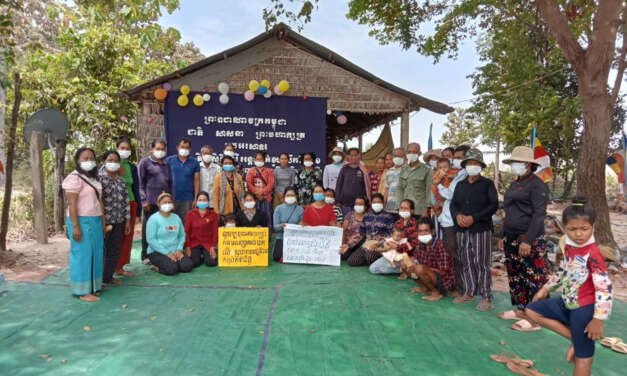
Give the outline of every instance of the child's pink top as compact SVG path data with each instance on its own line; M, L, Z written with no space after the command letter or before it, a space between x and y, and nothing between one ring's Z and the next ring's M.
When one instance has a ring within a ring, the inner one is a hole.
M84 216L102 216L103 212L96 194L93 188L79 177L79 173L77 171L73 171L63 180L62 187L66 193L78 193L78 199L77 204L79 217ZM100 195L102 195L102 186L96 179L92 179L84 175L81 176L86 179L98 190ZM69 206L65 214L69 216Z

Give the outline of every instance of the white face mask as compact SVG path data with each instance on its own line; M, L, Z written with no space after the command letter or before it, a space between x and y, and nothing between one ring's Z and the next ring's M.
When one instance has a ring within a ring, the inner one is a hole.
M384 206L380 203L373 203L372 206L373 211L376 213L378 213L382 211Z
M178 150L178 154L182 157L187 157L190 153L189 149L183 148L181 148Z
M156 150L152 152L153 156L153 157L157 159L161 159L165 157L166 156L166 152L162 150Z
M437 160L430 160L429 163L430 167L435 168L437 167L437 162L438 164Z
M257 168L260 168L264 166L264 162L260 161L255 161L254 163Z
M366 208L362 205L355 205L354 207L354 211L359 214L363 213L365 209Z
M305 167L309 167L313 166L313 161L304 161L304 163L303 163Z
M342 161L343 157L339 155L333 155L332 158L335 163L340 163Z
M452 162L452 167L458 169L462 168L461 167L461 164L462 160L460 159L453 159Z
M292 196L287 196L289 197L285 197L285 203L289 205L291 205L295 203L296 202L296 198Z
M527 168L526 163L519 162L515 162L511 164L511 170L514 175L518 176L522 176L526 174L527 170Z
M408 219L411 215L412 214L408 211L399 211L399 216L404 219Z
M481 166L471 165L470 166L466 166L465 169L469 176L476 176L480 174L482 170L482 168Z
M229 228L233 228L237 226L236 225L235 223L227 223L226 222L225 227Z
M402 166L404 162L404 158L398 157L394 157L393 160L395 166Z
M124 160L129 158L132 152L129 150L119 150L117 151L121 159L125 159Z
M430 234L426 235L420 235L419 234L418 239L421 243L425 244L429 243L432 239L432 235Z
M223 154L226 156L233 157L235 156L235 152L230 150L227 150L226 152L225 150Z
M419 154L407 154L407 158L409 163L412 163L417 161L419 157Z
M253 201L248 201L244 202L244 207L247 209L251 209L255 207L255 202Z
M80 168L85 171L88 172L95 168L96 166L96 165L95 161L93 161L89 160L91 161L86 161L80 162Z
M119 170L120 168L120 163L108 162L105 165L105 169L110 172L115 172Z
M201 156L203 157L202 158L203 162L207 163L211 163L213 160L213 156L209 154L205 154Z
M335 199L331 197L325 197L325 201L327 204L331 204L331 205L335 203Z
M174 207L174 205L170 203L168 203L160 205L160 210L166 213L168 213L172 211Z

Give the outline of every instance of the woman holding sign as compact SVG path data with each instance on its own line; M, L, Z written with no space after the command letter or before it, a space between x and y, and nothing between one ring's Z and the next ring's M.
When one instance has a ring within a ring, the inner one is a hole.
M274 175L271 169L264 167L266 157L266 153L258 150L255 154L254 167L249 169L246 176L246 181L248 192L252 192L255 196L257 200L257 209L266 215L266 221L271 227L272 219L272 195L274 188Z
M318 184L313 189L313 196L314 202L305 208L303 217L302 224L306 226L336 226L336 216L333 207L324 201L324 189L322 185Z
M244 196L244 204L243 202L244 209L236 213L236 217L237 227L267 227L268 225L265 213L260 210L255 209L257 206L256 197L253 193L247 192Z
M274 212L274 229L277 233L274 248L273 255L274 261L282 262L283 252L283 230L287 224L299 224L303 218L304 209L298 205L297 192L294 187L287 187L283 193L284 203L278 206L277 207Z
M217 266L218 262L217 253L218 229L218 216L213 210L209 208L209 194L204 191L200 191L196 198L196 208L188 212L185 222L185 231L186 239L184 252L186 256L191 258L194 267L199 266L203 261L207 266L212 267Z

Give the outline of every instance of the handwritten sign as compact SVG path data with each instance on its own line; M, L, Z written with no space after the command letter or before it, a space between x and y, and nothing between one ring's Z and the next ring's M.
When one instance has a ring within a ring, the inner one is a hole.
M308 226L304 227L299 225L287 224L284 230L283 251L283 263L311 264L340 266L340 257L339 253L342 243L343 229L338 227L322 226Z
M218 257L218 265L221 267L243 267L264 266L268 266L268 249L269 247L268 228L231 228L219 227Z

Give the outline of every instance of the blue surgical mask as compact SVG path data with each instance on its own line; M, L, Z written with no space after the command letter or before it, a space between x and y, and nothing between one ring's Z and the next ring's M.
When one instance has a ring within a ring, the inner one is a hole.
M322 193L314 193L313 196L314 200L317 201L323 201L324 199L324 194Z
M199 209L207 209L209 205L209 203L207 202L197 202L197 204L196 204Z
M224 171L230 172L234 170L234 166L232 165L224 165L223 167Z

